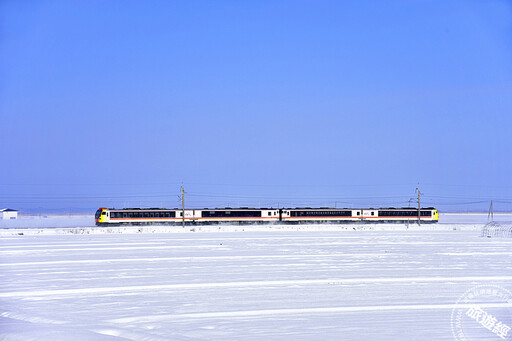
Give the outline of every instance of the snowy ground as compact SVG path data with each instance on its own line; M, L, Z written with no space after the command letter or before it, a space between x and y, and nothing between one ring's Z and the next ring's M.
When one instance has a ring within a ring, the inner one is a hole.
M480 238L478 231L449 230L443 231L270 231L167 233L17 235L0 237L0 340L279 340L319 340L454 340L451 330L450 316L455 303L465 291L479 284L494 284L512 290L512 239ZM483 339L490 340L494 335L475 323L475 331L483 333Z
M25 214L19 215L19 219L5 220L0 219L0 229L11 228L50 228L73 227L91 227L95 226L94 213L92 214L78 214L68 215L64 214L38 215L27 215Z
M454 340L451 329L451 314L458 299L469 289L482 284L493 284L512 291L512 238L480 238L480 229L487 220L487 214L443 214L439 224L418 226L392 225L210 226L183 229L175 227L144 227L94 228L90 216L64 216L35 217L5 222L0 231L0 340L261 340L309 340L313 339L350 340ZM470 339L502 340L476 323ZM512 221L512 215L502 214L494 217L499 221Z
M107 232L112 231L123 232L138 231L138 229L121 229L107 230L97 229L97 231L91 231L90 227L95 227L94 214L75 214L71 215L59 214L46 215L21 215L19 219L13 220L0 220L0 235L5 235L16 234L19 232L32 233L46 233L59 234L70 232L62 230L68 228L84 228L90 233L97 233L101 231ZM454 228L463 229L480 229L482 225L488 221L488 213L441 213L439 223L431 225L423 225L423 229L445 230ZM405 225L401 224L381 225L383 224L368 224L363 227L366 229L398 229L403 230ZM508 222L512 222L512 213L497 213L493 216L495 221ZM250 226L243 229L245 230L262 231L274 228L277 226ZM339 230L343 225L336 227L328 226L319 227L318 225L308 226L309 229L322 230ZM174 232L177 228L169 228L161 227L154 232ZM223 226L221 230L237 231L242 230L232 226ZM35 231L21 231L28 229L41 229L41 232ZM203 226L202 230L207 231L213 230ZM294 230L298 229L293 226L288 229ZM361 225L355 225L356 229L361 228ZM280 229L286 229L286 226L279 226ZM148 231L152 231L155 229L144 229ZM414 228L414 225L410 225L409 228ZM57 231L48 231L55 228ZM347 228L352 229L353 225ZM214 230L218 230L217 226Z

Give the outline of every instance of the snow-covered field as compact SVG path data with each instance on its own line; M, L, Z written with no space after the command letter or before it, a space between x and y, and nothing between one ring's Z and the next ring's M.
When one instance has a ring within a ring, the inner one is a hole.
M63 214L41 215L28 215L22 214L18 219L8 220L4 220L0 219L0 228L48 228L75 227L91 227L95 226L94 214L77 214L69 215Z
M93 214L76 215L22 215L18 220L0 220L0 235L66 234L94 234L117 233L162 233L169 232L173 233L182 232L223 232L270 231L329 231L352 230L437 230L480 230L484 224L488 222L487 213L441 213L439 223L435 224L423 224L420 228L415 224L406 225L402 224L380 224L332 225L249 225L241 226L231 225L188 227L184 230L179 226L146 226L142 227L130 226L100 228L95 226ZM512 213L495 213L494 220L500 222L512 222Z
M479 229L452 228L463 226L481 226L480 221L437 224L438 230L410 228L400 225L400 230L356 230L346 227L317 227L311 231L305 226L281 230L275 227L212 227L163 233L156 227L143 230L118 230L96 234L86 227L51 229L43 228L3 229L0 238L0 340L316 340L454 340L451 328L451 314L457 300L469 289L481 284L493 284L512 291L512 238L480 238ZM502 340L475 322L473 336L480 336L482 340Z

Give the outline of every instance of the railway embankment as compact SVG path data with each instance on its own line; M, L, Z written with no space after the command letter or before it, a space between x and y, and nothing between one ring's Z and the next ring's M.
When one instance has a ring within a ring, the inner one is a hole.
M31 235L86 234L126 234L149 233L204 233L265 231L272 232L295 231L418 231L465 231L470 230L479 231L488 221L488 213L441 213L439 222L435 224L423 224L419 226L413 223L409 224L315 224L286 225L280 224L254 225L231 225L227 224L195 226L170 226L162 225L99 227L94 225L94 218L93 214L77 215L22 215L18 220L0 220L0 236ZM512 222L512 217L512 213L494 213L494 221L501 222Z

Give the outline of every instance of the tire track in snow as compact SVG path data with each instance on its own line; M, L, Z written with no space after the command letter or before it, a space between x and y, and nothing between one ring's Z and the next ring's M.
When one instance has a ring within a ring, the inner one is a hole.
M166 261L201 261L224 260L266 259L273 259L277 258L292 259L317 258L328 258L351 257L374 257L395 255L402 255L403 253L385 253L351 253L327 254L281 255L270 255L224 256L208 256L176 257L128 258L106 259L76 260L68 260L32 262L5 263L1 263L0 267L35 265L52 265L75 264L89 264L120 262L143 262Z
M284 280L262 281L219 282L152 285L127 286L109 287L66 289L28 291L20 291L0 293L0 298L25 297L72 295L92 294L115 293L141 291L168 290L187 289L221 288L234 287L258 287L273 286L306 285L336 285L359 284L382 283L400 283L423 282L456 282L479 281L512 281L512 276L466 276L464 277L406 277L396 278L392 277L382 278L354 278L346 279L340 278L305 280Z
M416 305L390 305L368 306L355 306L308 308L282 309L249 310L241 311L217 312L195 313L175 314L171 314L147 316L139 316L122 318L109 320L108 322L116 324L137 323L159 322L167 320L180 319L218 318L249 317L255 317L279 315L315 314L355 312L386 311L421 310L442 310L458 308L468 308L474 306L474 304L429 304L431 305L420 304ZM481 308L512 308L512 303L483 303L478 305Z
M503 251L487 252L478 251L474 252L446 252L438 253L439 255L456 256L464 256L483 255L512 255L512 252L501 252Z
M212 244L210 245L185 245L151 246L129 247L112 247L102 248L90 247L58 249L40 249L18 250L0 250L0 254L16 254L41 253L69 251L107 251L130 250L148 250L171 249L198 248L207 248L226 249L226 247L218 244Z
M93 243L71 244L66 243L56 244L50 244L32 245L34 244L27 245L5 246L0 246L0 250L6 250L13 249L15 250L19 248L48 248L73 247L96 246L117 246L140 245L162 245L166 242L136 242L138 243L131 242L129 243L119 242L117 243Z
M68 247L80 247L80 249L110 249L95 246L110 246L115 245L119 247L134 245L148 245L147 247L154 245L157 247L169 247L173 246L184 247L188 245L162 245L168 242L187 241L195 243L203 241L211 242L213 241L225 243L238 240L274 240L274 238L209 238L196 240L188 239L181 239L165 240L157 242L151 242L125 243L121 242L117 243L99 243L77 244L52 244L32 245L0 246L0 253L6 253L14 251L44 251L44 249L53 250L64 250L68 251L73 250ZM500 240L498 244L489 246L488 244L481 242L440 241L393 241L395 240L384 241L372 240L371 242L367 241L336 241L293 243L280 243L276 240L285 238L275 238L276 243L269 243L253 242L244 245L250 245L262 247L269 246L315 246L338 245L432 245L436 246L447 245L461 245L466 246L471 245L495 247L497 246L508 247L512 244L512 241ZM329 238L325 237L319 238L286 238L287 239L305 239L306 242L309 239L339 239L337 238ZM35 248L32 250L18 250L16 249L29 248ZM192 247L197 245L190 244ZM139 247L133 247L134 250Z

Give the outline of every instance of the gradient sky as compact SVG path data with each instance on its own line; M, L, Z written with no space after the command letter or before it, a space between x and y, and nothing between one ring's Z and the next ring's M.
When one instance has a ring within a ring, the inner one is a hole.
M0 206L35 211L89 211L99 207L178 206L179 185L184 182L188 207L245 206L407 206L419 182L425 205L447 210L486 210L492 198L497 210L512 210L512 5L511 1L403 1L1 1L0 11Z

